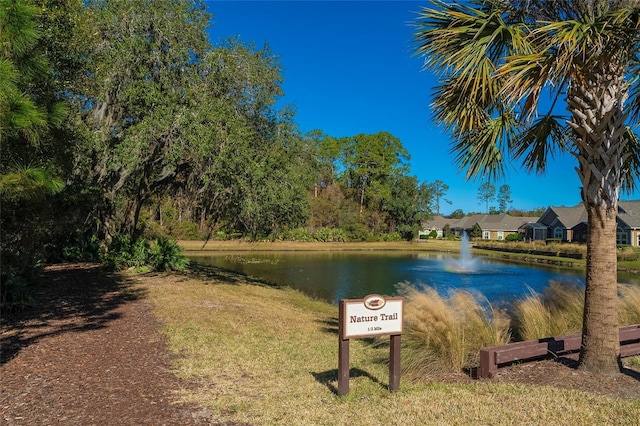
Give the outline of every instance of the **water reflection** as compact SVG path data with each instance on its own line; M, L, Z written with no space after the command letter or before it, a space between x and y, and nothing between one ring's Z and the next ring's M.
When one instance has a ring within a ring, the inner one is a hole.
M276 252L240 253L218 253L205 257L200 256L191 258L192 261L211 265L238 272L277 284L291 286L312 297L334 303L346 298L359 298L372 293L395 295L397 283L406 282L416 286L426 285L432 287L445 297L451 290L460 289L482 294L491 304L498 304L528 295L530 291L541 292L549 285L550 281L569 282L575 285L584 286L584 277L580 274L557 269L530 267L500 263L484 258L474 258L476 264L473 270L463 271L452 271L447 267L455 258L446 254L425 253L355 252Z

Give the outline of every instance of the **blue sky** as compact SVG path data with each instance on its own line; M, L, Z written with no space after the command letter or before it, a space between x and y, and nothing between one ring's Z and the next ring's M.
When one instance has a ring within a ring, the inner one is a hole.
M484 212L486 206L476 198L481 181L467 181L454 162L454 155L450 153L451 138L433 122L430 106L432 89L437 83L435 76L422 68L423 59L414 55L413 30L411 25L421 7L429 5L426 1L225 1L209 0L206 5L214 16L210 30L211 40L215 44L231 36L237 36L243 41L261 48L267 43L283 68L285 96L281 101L294 107L301 132L319 129L330 136L339 137L386 131L399 138L411 156L411 173L424 182L442 181L450 187L445 197L451 204L441 202L441 213L446 214L458 209L468 212ZM565 155L552 162L543 176L528 174L515 163L508 169L506 179L493 183L497 188L504 183L510 186L513 200L511 207L521 209L554 206L572 206L580 203L580 183L575 171L576 163L572 156Z

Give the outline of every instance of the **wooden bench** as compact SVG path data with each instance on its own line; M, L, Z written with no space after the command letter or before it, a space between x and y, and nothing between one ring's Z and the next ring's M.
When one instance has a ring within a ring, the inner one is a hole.
M478 372L478 378L490 378L494 376L500 367L517 362L523 362L565 355L579 351L581 344L581 333L576 333L562 336L513 343L505 345L484 348L480 350L480 366ZM640 354L640 324L620 327L620 357L626 357Z

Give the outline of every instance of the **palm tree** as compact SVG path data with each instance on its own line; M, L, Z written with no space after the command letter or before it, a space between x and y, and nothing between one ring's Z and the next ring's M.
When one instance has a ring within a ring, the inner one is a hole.
M631 125L637 124L640 113L640 0L565 0L476 0L454 5L432 0L432 7L421 9L416 20L417 53L425 57L425 66L441 74L441 84L435 89L434 112L436 119L450 131L455 141L452 145L458 165L467 171L467 177L503 178L506 158L519 159L528 171L544 172L548 158L559 152L570 152L577 160L577 172L582 184L581 196L588 215L588 241L585 298L580 368L595 372L614 373L620 369L617 306L616 216L620 191L633 191L638 173L640 145ZM570 114L564 117L558 107L562 102Z

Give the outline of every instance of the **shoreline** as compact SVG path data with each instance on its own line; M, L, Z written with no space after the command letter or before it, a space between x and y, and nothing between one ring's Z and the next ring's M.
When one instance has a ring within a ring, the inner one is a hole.
M297 242L287 241L265 242L249 242L241 240L232 240L220 241L212 240L207 242L191 240L181 240L177 242L183 249L186 256L205 256L211 253L227 252L231 253L235 252L296 251L322 252L341 251L382 252L432 252L456 254L460 252L460 242L453 240L431 240L416 242L349 242L345 243L333 242ZM473 247L471 247L471 251L474 256L489 257L497 260L523 264L546 264L574 270L584 270L584 262L576 261L576 259L530 255L510 255L506 252Z
M223 241L211 240L206 242L193 240L179 240L177 244L190 254L195 254L199 252L224 251L417 251L424 252L429 251L452 252L458 252L460 243L456 241L400 242L300 242L285 241L267 242L262 241L252 242L241 240L227 240Z

